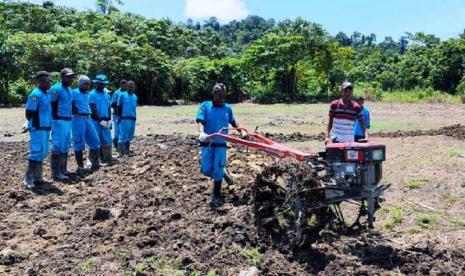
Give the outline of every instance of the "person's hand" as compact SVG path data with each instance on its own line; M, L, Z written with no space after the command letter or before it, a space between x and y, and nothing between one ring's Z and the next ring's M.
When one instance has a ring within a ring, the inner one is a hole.
M325 145L329 144L330 143L330 139L331 138L327 137L325 139Z
M108 121L108 127L110 130L113 129L113 121Z
M241 129L240 134L241 139L247 139L248 138L248 134L247 131L243 130L242 131Z
M198 140L201 142L206 142L208 139L208 134L204 133L206 132L201 132L199 135Z

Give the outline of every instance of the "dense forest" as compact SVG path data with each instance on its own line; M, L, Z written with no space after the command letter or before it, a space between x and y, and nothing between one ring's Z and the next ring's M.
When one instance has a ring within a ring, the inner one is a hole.
M438 91L453 94L465 92L465 33L456 38L443 41L433 35L421 33L406 33L397 41L389 37L380 40L375 34L363 34L359 33L330 35L323 26L299 18L280 22L251 15L243 20L221 25L215 17L201 23L189 20L185 23L177 23L167 19L148 19L135 14L119 12L115 7L104 7L97 11L80 11L46 2L41 5L22 3L0 3L0 104L20 104L34 84L33 75L38 69L53 72L53 79L57 81L60 68L70 67L80 74L94 75L98 73L106 73L113 82L109 89L114 89L120 78L132 79L137 82L139 96L143 104L165 104L181 99L187 101L201 101L209 96L212 85L216 82L224 82L229 89L229 100L235 102L247 99L262 103L285 102L312 102L329 99L337 93L339 84L346 79L355 82L357 86L368 90L374 98L385 91L407 91L411 90Z

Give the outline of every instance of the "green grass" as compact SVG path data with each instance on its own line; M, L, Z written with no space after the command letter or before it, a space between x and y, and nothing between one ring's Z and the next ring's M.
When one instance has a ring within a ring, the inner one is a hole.
M142 259L137 262L135 268L134 274L138 275L143 273L145 270L150 269L154 272L155 275L166 275L181 276L185 274L185 272L182 268L181 263L177 260L168 260L162 257L153 256L151 257Z
M456 218L452 218L450 221L453 225L461 227L465 227L465 221L464 219Z
M432 225L437 223L437 219L434 215L426 214L421 214L417 216L416 221L419 226L423 228L428 228Z
M408 233L413 234L417 234L421 232L421 229L415 226L413 226L408 229Z
M75 267L75 271L78 273L88 273L92 271L95 265L95 263L91 260L89 259L82 263L80 263Z
M461 198L461 196L456 194L445 193L443 194L442 195L446 201L448 201L450 203L454 203L460 200Z
M462 154L463 153L459 150L454 148L449 148L444 150L444 154L450 158L457 158L461 156Z
M461 103L460 96L456 95L451 95L443 92L420 89L409 91L400 91L382 92L381 95L380 101L384 102L393 103L438 103L459 104Z
M261 266L262 262L262 258L261 254L256 247L247 248L243 248L236 244L235 243L234 247L239 254L246 258L247 262L249 263L249 265L258 267Z
M211 269L207 272L207 276L217 276L217 274L216 269Z
M403 122L383 121L376 121L378 122L373 122L371 127L370 130L370 131L374 132L381 131L400 130L406 130L411 129L411 126L407 123Z
M403 211L401 206L396 206L392 207L387 207L383 208L385 212L389 214L389 218L385 221L384 226L385 228L390 230L394 229L396 225L400 224L402 222L403 214L402 216Z
M411 190L416 189L417 189L423 186L423 185L426 180L424 179L414 178L412 179L408 179L404 184L405 187Z

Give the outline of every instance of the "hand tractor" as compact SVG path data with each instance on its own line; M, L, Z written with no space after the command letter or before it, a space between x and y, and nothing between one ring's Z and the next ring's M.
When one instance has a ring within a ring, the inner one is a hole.
M294 244L302 244L305 240L314 239L322 229L332 222L349 229L362 225L361 219L367 219L363 223L372 229L375 218L374 214L379 207L379 198L391 184L380 184L382 176L382 163L386 158L386 151L384 145L372 142L356 143L333 143L327 144L322 152L305 152L282 145L258 133L249 131L245 129L236 129L248 134L247 139L225 134L226 128L209 136L214 137L220 137L233 144L241 145L261 151L275 157L275 162L264 169L263 173L256 177L254 189L254 200L256 223L274 239L285 239Z

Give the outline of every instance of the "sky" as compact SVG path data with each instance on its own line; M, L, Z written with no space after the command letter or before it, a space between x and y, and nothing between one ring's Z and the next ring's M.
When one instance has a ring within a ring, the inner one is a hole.
M214 15L223 23L236 19L242 19L249 15L258 15L267 19L272 18L278 21L300 17L306 20L320 24L331 34L335 34L340 31L350 34L357 31L363 34L375 33L379 39L387 36L391 36L396 39L408 32L412 33L419 32L434 34L442 39L457 37L465 28L465 0L123 0L124 4L119 10L140 14L148 18L169 18L175 21L185 21L190 18L196 21L202 21ZM74 1L54 0L55 5L62 5L76 8L80 10L95 9L95 0L84 0ZM44 0L28 0L32 3L42 3Z

